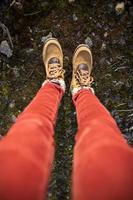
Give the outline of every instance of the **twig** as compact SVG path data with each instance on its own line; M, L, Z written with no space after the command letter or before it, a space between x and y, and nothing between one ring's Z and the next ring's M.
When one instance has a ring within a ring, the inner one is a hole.
M129 68L130 67L122 66L124 67L119 67L114 70L115 71L117 71L123 69Z
M122 106L126 104L127 103L121 103L117 105L116 104L116 108Z
M116 65L120 63L122 61L119 60L115 62L111 65L111 68Z
M12 48L13 50L13 44L9 30L4 24L0 22L0 26L3 30L3 32L7 34L9 40Z
M34 72L34 68L29 74L27 77L29 79L32 75Z
M132 117L133 116L133 112L132 114L128 115L128 117Z
M16 2L16 0L14 0L10 3L10 7L12 7Z
M133 110L133 109L124 109L126 110L122 109L124 110L116 110L119 112L132 112Z
M24 16L30 16L35 15L41 12L42 11L35 11L37 12L29 13L24 14Z

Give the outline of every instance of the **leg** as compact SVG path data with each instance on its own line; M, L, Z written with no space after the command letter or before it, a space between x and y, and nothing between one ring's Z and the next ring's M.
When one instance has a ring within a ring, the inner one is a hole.
M76 144L74 150L74 156L73 179L73 199L76 200L82 200L80 199L89 200L87 199L94 200L100 199L107 200L123 200L127 199L129 200L133 199L133 188L132 184L133 172L133 152L124 139L121 134L114 120L109 113L99 101L94 94L90 91L83 89L73 96L73 100L76 107L78 124L78 131L76 137Z
M63 90L58 85L51 83L46 83L40 90L34 99L30 104L19 117L16 122L9 131L8 135L0 142L0 199L7 200L30 200L34 199L36 200L40 200L44 199L44 193L46 197L47 186L48 182L48 178L51 170L51 165L53 160L54 152L54 140L53 142L54 127L56 116L57 111L63 92Z
M59 43L56 39L51 38L45 43L43 51L43 60L45 65L46 73L46 80L37 95L27 108L24 111L17 120L16 124L11 128L8 134L0 143L0 200L43 200L46 196L46 192L48 183L48 179L51 169L51 165L53 160L54 152L54 143L53 139L54 129L58 107L63 94L65 90L64 76L63 63L63 55L61 47Z
M85 45L79 45L76 50L73 57L73 75L72 79L71 88L74 103L77 111L78 131L76 135L76 142L74 150L74 156L73 179L73 199L77 200L133 200L133 188L132 184L133 174L133 152L124 139L121 134L115 122L109 113L99 101L93 93L93 89L91 87L91 83L94 79L90 76L92 68L92 55L90 49Z

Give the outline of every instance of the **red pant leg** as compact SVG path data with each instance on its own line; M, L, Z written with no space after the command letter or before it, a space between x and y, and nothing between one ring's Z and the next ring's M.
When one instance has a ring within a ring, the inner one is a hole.
M76 142L74 150L74 156L73 179L73 200L133 200L133 152L124 139L114 120L109 113L94 95L89 91L85 90L81 90L74 96L73 100L76 107L78 124L78 131L76 137Z
M47 185L48 183L48 179L51 169L51 165L53 160L54 152L54 140L53 142L54 127L56 116L57 111L63 92L61 88L57 85L50 83L46 83L40 90L34 99L24 111L18 118L16 122L9 131L6 137L0 141L0 200L44 200L44 196L46 196Z

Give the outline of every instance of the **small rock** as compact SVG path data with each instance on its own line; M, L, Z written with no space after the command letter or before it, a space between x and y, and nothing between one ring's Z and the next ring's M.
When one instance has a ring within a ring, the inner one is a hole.
M132 133L133 129L133 127L132 125L129 129L129 131L131 131Z
M26 53L29 54L30 54L35 50L32 48L28 49L26 49Z
M96 27L101 29L102 27L102 25L98 22L96 25Z
M68 0L69 3L71 4L72 3L76 1L74 0Z
M13 100L9 105L10 108L14 108L15 106L15 100Z
M121 46L125 46L126 44L125 38L120 38L119 43Z
M69 61L69 57L67 56L65 56L65 59L68 63Z
M73 14L73 21L75 21L75 23L78 19L79 18L75 15L77 14Z
M107 31L111 29L107 26L105 27L104 28L105 31Z
M112 63L113 62L113 58L110 57L109 62Z
M106 62L106 61L105 57L102 57L99 61L99 65L101 65L101 66L105 64Z
M94 46L93 45L93 43L90 37L87 37L85 40L85 44L86 44L90 47Z
M43 36L41 39L41 42L44 43L47 39L52 38L52 33L50 31L49 34L47 36Z
M95 36L95 34L96 33L92 32L92 36Z
M47 10L45 9L49 6L49 2L45 1L44 1L42 2L41 3L41 8L45 10Z
M32 33L33 32L31 28L30 29L30 25L28 28L30 33Z
M14 115L11 116L11 120L14 124L16 121L16 116Z
M13 55L13 51L10 47L7 41L5 40L1 42L0 47L0 51L3 55L4 54L9 58Z
M106 31L104 34L105 39L108 35L108 33Z
M133 100L131 99L129 99L128 103L128 107L131 108L133 108Z
M81 37L81 32L79 31L78 30L77 37Z
M106 49L106 45L103 41L101 48L101 50L105 50Z
M18 68L15 66L13 69L13 73L16 78L20 77L20 74Z
M18 11L23 9L23 4L21 2L17 1L12 1L11 5L10 3L10 8L12 6Z
M125 9L125 5L124 2L120 2L119 4L118 2L115 8L116 13L119 15L123 13Z
M114 7L112 3L112 2L108 4L108 13L111 13L113 11Z

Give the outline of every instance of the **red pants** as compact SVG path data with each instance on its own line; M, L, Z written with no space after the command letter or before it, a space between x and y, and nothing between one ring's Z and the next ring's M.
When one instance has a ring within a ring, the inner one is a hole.
M78 127L78 132L76 136L76 142L74 150L74 161L72 180L73 180L72 197L73 200L133 200L133 151L127 144L123 138L115 122L108 112L91 91L81 90L73 98L77 113ZM35 98L18 118L16 123L11 128L7 136L0 141L0 200L43 200L46 195L49 176L51 171L52 162L54 157L54 127L56 120L57 111L63 94L62 90L59 86L52 83L46 83L40 90Z

